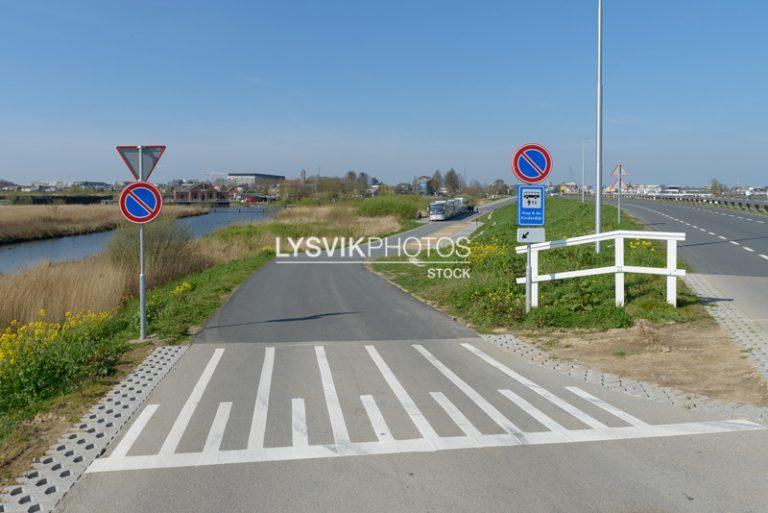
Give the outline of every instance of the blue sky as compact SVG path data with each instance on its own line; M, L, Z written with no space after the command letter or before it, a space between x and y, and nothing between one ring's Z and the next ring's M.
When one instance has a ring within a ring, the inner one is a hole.
M153 179L201 178L203 170L272 172L294 176L304 167L310 173L339 174L354 168L393 182L452 166L472 180L512 179L508 163L516 147L527 142L541 142L553 151L555 180L581 177L581 137L588 137L587 176L594 175L595 35L596 0L356 2L30 1L0 1L0 177L23 183L34 179L117 180L130 176L113 148L118 144L168 144L168 150ZM605 0L604 67L605 107L604 158L606 173L621 159L636 183L707 183L714 176L728 183L768 183L768 67L768 2L686 0Z

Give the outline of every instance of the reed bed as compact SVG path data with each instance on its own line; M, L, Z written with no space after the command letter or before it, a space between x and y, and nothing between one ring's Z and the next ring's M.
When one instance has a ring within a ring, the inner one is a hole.
M114 229L122 218L116 205L18 205L18 206L0 206L0 244L81 234ZM163 208L161 217L175 218L203 214L208 210L203 207L168 205Z

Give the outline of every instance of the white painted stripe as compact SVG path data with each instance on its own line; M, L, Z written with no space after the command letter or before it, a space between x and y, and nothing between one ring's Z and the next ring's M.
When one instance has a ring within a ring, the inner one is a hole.
M436 446L426 439L395 440L391 442L370 442L356 443L347 451L340 451L326 445L314 445L302 448L280 447L220 451L215 453L184 453L160 455L97 458L85 472L94 473L115 471L194 467L196 466L312 459L336 457L382 454L423 453L454 449L466 449L480 447L504 447L520 445L519 439L514 435L483 435L479 437L453 437L440 439L453 443ZM744 420L728 420L659 425L631 426L614 428L570 430L565 437L562 433L550 431L526 433L525 437L527 445L536 445L575 442L586 442L694 435L765 430L765 426Z
M178 416L164 442L159 453L165 455L174 453L187 426L198 405L209 382L224 352L224 348L217 348L210 359Z
M717 235L713 232L709 231L708 231L709 234L713 236Z
M439 438L437 434L422 413L410 396L405 390L380 355L374 346L366 345L365 347L378 369L400 403L420 433L424 438L433 439Z
M488 416L508 433L513 434L520 434L521 430L468 384L436 358L427 350L422 346L417 344L412 346L421 354L449 380L471 399L479 408L485 412Z
M749 252L754 252L754 250L753 249L749 247L743 246L743 249Z
M379 441L390 441L394 440L390 430L373 396L371 395L360 395L361 401L366 411L374 431Z
M209 432L202 452L217 452L220 448L231 411L232 403L230 402L221 402L219 405Z
M259 448L264 446L264 442L272 376L274 364L274 358L275 352L274 347L265 347L265 353L264 360L260 376L252 421L249 435L248 448Z
M565 388L580 397L588 401L598 407L617 417L631 425L636 426L645 426L649 424L631 415L603 400L594 396L580 388L575 386L566 386Z
M697 229L700 228L696 225L692 225L693 228Z
M562 399L556 396L544 388L521 375L491 357L479 349L468 343L461 343L463 347L482 359L508 376L529 388L576 418L585 424L593 428L603 428L607 426Z
M470 436L482 436L482 434L456 406L441 392L432 392L431 395L464 434Z
M350 444L350 439L334 383L333 378L326 354L323 346L315 346L315 349L326 403L336 444L343 446Z
M718 235L719 238L723 240L727 240L727 238L721 235Z
M309 445L308 440L308 435L306 419L305 403L303 398L292 398L292 442L294 447L305 447Z
M506 389L502 389L498 391L544 426L553 431L560 432L568 431L563 426L521 397L510 390Z
M110 457L122 457L126 456L128 452L135 442L159 406L158 404L148 404L137 418L120 442L112 452Z
M731 240L732 241L728 241L732 244L739 246L741 244L735 241Z
M768 260L768 256L764 254L760 254L759 256L764 259Z

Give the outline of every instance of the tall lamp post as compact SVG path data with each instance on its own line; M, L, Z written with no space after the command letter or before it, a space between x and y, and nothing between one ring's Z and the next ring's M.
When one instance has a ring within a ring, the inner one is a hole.
M602 0L598 0L597 41L597 99L596 132L596 170L595 193L595 234L601 233L601 205L602 181L602 94ZM596 242L596 252L600 253L600 241Z

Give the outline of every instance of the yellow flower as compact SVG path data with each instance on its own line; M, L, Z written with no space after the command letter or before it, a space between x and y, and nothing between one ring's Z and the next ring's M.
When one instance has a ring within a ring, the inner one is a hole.
M41 316L45 316L46 314L46 310L41 308L38 312L38 315Z

